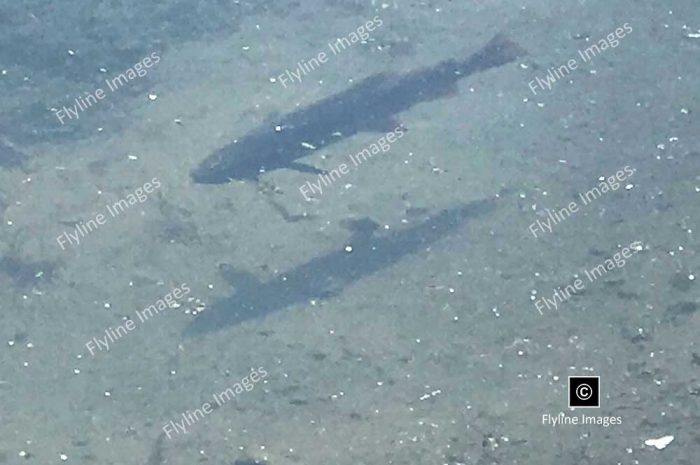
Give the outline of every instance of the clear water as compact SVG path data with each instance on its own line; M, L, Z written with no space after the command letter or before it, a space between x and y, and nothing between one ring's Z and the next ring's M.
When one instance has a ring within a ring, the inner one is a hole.
M622 2L331 0L295 1L44 2L0 2L0 307L0 464L367 464L694 463L698 450L700 374L697 214L700 191L700 11L692 0ZM511 62L456 76L431 74L475 55L498 33L526 52ZM263 172L257 178L208 185L194 182L191 172L218 152ZM263 128L273 137L306 128L310 139L282 144L278 167L262 161L267 139L246 145ZM336 123L323 101L337 104L341 94L343 131L324 133ZM570 408L569 389L584 404L599 398L599 408ZM297 166L284 158L303 147ZM406 108L389 118L385 112L397 104Z

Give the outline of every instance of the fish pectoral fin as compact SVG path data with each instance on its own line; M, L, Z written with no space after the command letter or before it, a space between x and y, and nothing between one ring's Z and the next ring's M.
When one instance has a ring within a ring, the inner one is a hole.
M257 277L248 272L235 269L232 265L223 263L219 265L219 269L224 279L237 289L253 287L261 284Z
M289 169L290 169L305 173L318 174L326 174L326 171L312 166L297 162L293 162L289 165Z
M459 88L456 81L444 87L439 93L438 98L449 98L457 96L459 93Z
M360 219L351 219L343 220L341 224L353 234L353 236L370 236L379 228L379 224L368 218L364 218Z
M319 292L318 296L316 297L320 300L327 300L331 298L335 297L340 294L340 289L334 289L332 290L327 290Z

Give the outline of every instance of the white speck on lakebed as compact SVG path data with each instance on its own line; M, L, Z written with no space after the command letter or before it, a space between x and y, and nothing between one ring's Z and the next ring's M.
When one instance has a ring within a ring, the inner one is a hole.
M668 446L675 438L671 435L667 435L656 439L648 439L643 443L648 446L654 447L658 450L662 450Z

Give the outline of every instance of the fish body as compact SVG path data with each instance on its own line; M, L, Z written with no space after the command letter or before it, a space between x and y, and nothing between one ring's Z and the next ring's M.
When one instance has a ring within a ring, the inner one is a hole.
M388 233L378 234L376 224L369 220L353 221L351 227L352 233L345 246L321 255L286 272L281 273L266 281L261 281L249 273L237 271L228 267L224 272L237 290L234 295L216 302L209 308L198 314L185 330L184 336L199 335L265 316L292 306L306 303L314 299L324 299L339 295L349 285L396 263L404 257L418 252L463 226L468 219L491 211L495 205L495 198L465 204L442 211L413 226Z
M277 119L268 121L241 138L216 151L203 161L190 173L196 183L213 184L225 183L234 180L256 180L261 173L283 168L314 173L322 172L312 166L301 164L297 160L309 155L310 151L324 147L361 132L390 132L399 126L395 116L418 103L433 100L455 92L457 81L471 74L511 62L525 53L520 47L501 35L497 35L486 46L463 61L449 59L430 67L403 74L383 73L371 76L343 91Z

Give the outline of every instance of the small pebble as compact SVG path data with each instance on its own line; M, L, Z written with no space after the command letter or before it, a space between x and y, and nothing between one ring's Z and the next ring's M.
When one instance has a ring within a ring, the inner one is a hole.
M667 435L659 438L653 439L654 438L645 440L644 444L648 446L654 447L658 450L662 450L668 446L675 438L671 435Z

